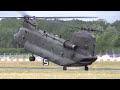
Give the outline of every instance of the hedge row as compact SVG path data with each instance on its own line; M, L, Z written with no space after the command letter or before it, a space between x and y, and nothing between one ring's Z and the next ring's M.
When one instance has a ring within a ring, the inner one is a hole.
M0 48L0 54L5 54L3 53L9 54L7 53L11 54L20 53L18 54L22 53L20 54L25 53L29 53L23 48Z

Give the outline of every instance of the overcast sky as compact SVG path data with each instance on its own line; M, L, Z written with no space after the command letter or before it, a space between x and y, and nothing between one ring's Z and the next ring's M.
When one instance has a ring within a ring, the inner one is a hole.
M120 11L25 11L26 13L32 16L47 17L48 17L52 16L50 17L55 16L82 16L95 17L99 17L96 19L81 19L84 20L91 20L104 19L111 23L117 20L120 20ZM0 17L10 17L19 16L23 16L21 14L15 11L0 11Z

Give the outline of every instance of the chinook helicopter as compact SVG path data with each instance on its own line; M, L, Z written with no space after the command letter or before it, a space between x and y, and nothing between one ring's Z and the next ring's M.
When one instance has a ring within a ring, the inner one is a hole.
M30 57L29 58L30 61L35 61L35 59L36 59L34 55L37 55L43 58L43 65L47 62L51 61L52 62L63 67L63 70L67 70L67 67L71 67L75 66L76 67L82 66L86 67L83 69L86 71L88 71L88 65L90 65L97 60L97 57L95 55L95 45L96 39L94 35L89 32L92 31L96 31L96 30L84 28L80 28L81 30L77 32L74 32L72 37L71 40L66 40L60 37L56 37L56 36L45 31L40 29L37 24L35 20L36 17L32 17L28 15L24 15L23 18L24 19L22 27L19 30L15 35L14 33L14 40L20 45L24 46L24 49L32 53L32 56ZM38 17L41 18L95 18L93 17Z

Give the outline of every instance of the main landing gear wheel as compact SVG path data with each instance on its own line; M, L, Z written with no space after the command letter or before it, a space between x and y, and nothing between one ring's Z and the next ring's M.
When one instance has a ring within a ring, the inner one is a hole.
M35 61L35 57L33 55L29 57L30 62L31 61Z
M85 71L88 71L89 67L88 69L88 66L85 66Z
M67 67L65 66L63 66L63 70L67 70Z

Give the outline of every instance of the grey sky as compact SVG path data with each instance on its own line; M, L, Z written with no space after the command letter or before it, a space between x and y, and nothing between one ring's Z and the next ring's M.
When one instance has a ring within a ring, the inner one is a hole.
M43 17L41 16L46 17L44 16L48 17L47 16L49 17L52 16L50 17L55 16L86 16L91 17L89 16L93 17L94 17L94 16L99 18L100 19L105 19L109 22L111 23L117 20L120 20L120 11L25 11L26 13L32 16L39 16ZM12 17L17 16L21 16L20 13L19 13L15 11L0 11L0 17L5 16L7 17L8 16ZM96 19L80 19L83 20L98 20Z

